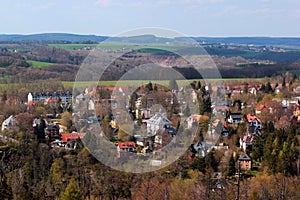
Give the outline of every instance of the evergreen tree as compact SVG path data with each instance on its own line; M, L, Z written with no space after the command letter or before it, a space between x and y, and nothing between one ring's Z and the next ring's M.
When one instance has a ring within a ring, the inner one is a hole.
M232 176L235 175L236 170L235 165L235 161L233 155L234 154L232 154L229 160L228 167L228 176Z
M190 84L193 90L197 89L196 88L196 81L194 81L191 83Z
M268 82L265 87L265 92L268 93L273 93L273 88L271 86L270 82Z
M201 82L199 81L197 81L195 89L199 90L201 87Z
M247 83L244 84L243 93L247 94L248 92L248 88L249 84Z
M146 85L146 88L149 90L147 91L152 91L153 89L151 81Z
M76 183L75 179L71 179L71 180L66 188L64 193L63 193L59 199L62 200L82 200L83 198L82 194Z
M286 79L287 78L283 77L282 86L282 88L285 88L286 86Z

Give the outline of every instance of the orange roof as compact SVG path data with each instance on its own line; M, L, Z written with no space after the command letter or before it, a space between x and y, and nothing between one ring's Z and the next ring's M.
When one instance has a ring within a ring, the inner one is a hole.
M249 114L247 116L247 120L248 122L252 122L256 119L257 120L261 123L261 120L257 117L253 115Z
M50 97L46 99L43 101L46 103L55 103L58 101L55 99Z
M32 102L28 102L28 106L33 106L39 104L36 102L30 101Z
M135 148L136 146L135 142L118 142L118 147L121 149L131 148Z
M225 120L223 120L221 121L224 127L227 128L227 124Z
M81 140L85 135L87 133L81 132L74 132L72 133L62 133L61 136L63 142L65 143L69 141L69 140L76 139L80 138Z

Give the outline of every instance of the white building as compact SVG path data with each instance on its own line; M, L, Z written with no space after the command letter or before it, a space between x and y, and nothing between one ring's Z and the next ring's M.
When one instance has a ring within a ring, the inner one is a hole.
M167 129L168 127L172 127L172 124L170 120L166 118L165 114L158 112L152 117L148 120L146 121L147 125L147 133L149 136L153 136L157 134L161 131L163 131Z
M15 116L11 115L11 116L4 120L2 124L2 131L4 131L4 130L9 128L14 125L16 118Z

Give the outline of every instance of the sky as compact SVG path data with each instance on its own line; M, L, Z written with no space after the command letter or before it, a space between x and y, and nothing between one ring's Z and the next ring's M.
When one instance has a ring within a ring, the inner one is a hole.
M88 34L111 36L115 36L121 33L134 29L146 27L156 27L173 30L181 33L187 36L207 36L214 37L237 36L262 36L285 37L300 37L300 0L155 0L44 0L0 0L0 34L23 34L44 33L48 32L53 33L65 33Z

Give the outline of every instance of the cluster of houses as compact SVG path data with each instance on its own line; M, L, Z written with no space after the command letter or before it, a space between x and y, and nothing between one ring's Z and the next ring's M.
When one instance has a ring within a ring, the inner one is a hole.
M140 135L134 135L135 142L119 142L117 146L117 150L119 157L122 157L123 152L135 152L138 146L142 146L142 152L148 152L152 150L156 147L162 146L164 139L164 135L168 135L172 137L176 135L176 131L173 126L170 120L166 117L166 113L154 111L150 109L151 105L156 103L154 99L147 99L147 106L143 108L142 99L139 97L135 103L135 110L128 111L136 121L140 120L142 124L146 126L146 134ZM227 117L211 124L210 129L216 131L224 137L228 137L228 124L238 124L246 120L248 124L247 133L240 138L240 146L244 152L252 150L254 140L260 133L262 128L261 121L257 116L248 114L245 120L240 112L232 113L229 112L231 105L230 101L220 101L218 102L213 102L212 107L213 113L220 113ZM95 99L93 93L86 90L84 93L80 94L73 98L73 94L70 92L58 92L36 93L28 93L28 105L34 105L40 102L45 104L61 102L64 105L69 104L72 102L81 106L85 103L84 107L88 108L89 113L94 113L96 103L101 103L104 108L108 106L115 110L120 104L113 96L109 99ZM51 145L54 147L60 147L71 141L75 138L82 138L83 134L73 133L68 137L62 137L63 132L60 124L54 123L48 123L46 129L47 136L53 139ZM186 120L187 128L191 128L194 124L198 124L202 116L200 115L193 114ZM242 85L241 86L231 87L227 86L223 89L226 94L229 90L233 96L236 93L242 93L246 86ZM13 124L14 124L15 116L11 116L2 123L2 131ZM300 123L300 102L296 101L297 106L293 118L296 124ZM262 104L257 106L255 114L259 115L264 109L271 110L271 108L266 105ZM249 85L247 89L251 93L255 95L260 88L257 86L251 86ZM115 119L112 119L110 124L113 131L116 133L118 127ZM113 88L114 94L115 95L125 96L123 89L119 89ZM197 100L197 93L193 89L191 98L195 103ZM286 102L281 105L287 105L292 102ZM80 115L80 113L74 113L74 116ZM99 122L99 119L95 120Z
M72 102L72 98L73 98L72 92L68 91L66 92L44 92L36 93L38 92L32 93L30 92L27 97L27 104L30 105L34 105L41 102L44 102L44 104L55 103L56 103L59 101L63 104L70 103Z
M146 128L145 133L138 135L139 134L133 135L135 142L130 141L128 142L118 142L117 145L118 158L122 158L130 156L128 152L132 153L136 153L136 147L139 146L141 147L141 152L138 152L145 155L145 154L153 151L158 148L162 147L163 143L166 142L166 138L170 138L176 135L176 131L171 122L166 116L165 113L160 112L156 112L152 117L143 120L143 124Z
M77 145L77 139L81 139L85 136L85 132L77 132L67 133L66 130L67 128L64 126L58 121L52 121L50 118L48 123L46 119L36 118L32 121L32 126L34 131L33 132L38 140L43 141L48 141L51 147L54 148L58 148L75 149ZM13 114L6 119L2 122L2 125L1 130L4 131L8 131L15 128L17 124L18 124L17 119ZM11 138L10 140L13 141L17 141ZM0 136L3 137L1 134Z

